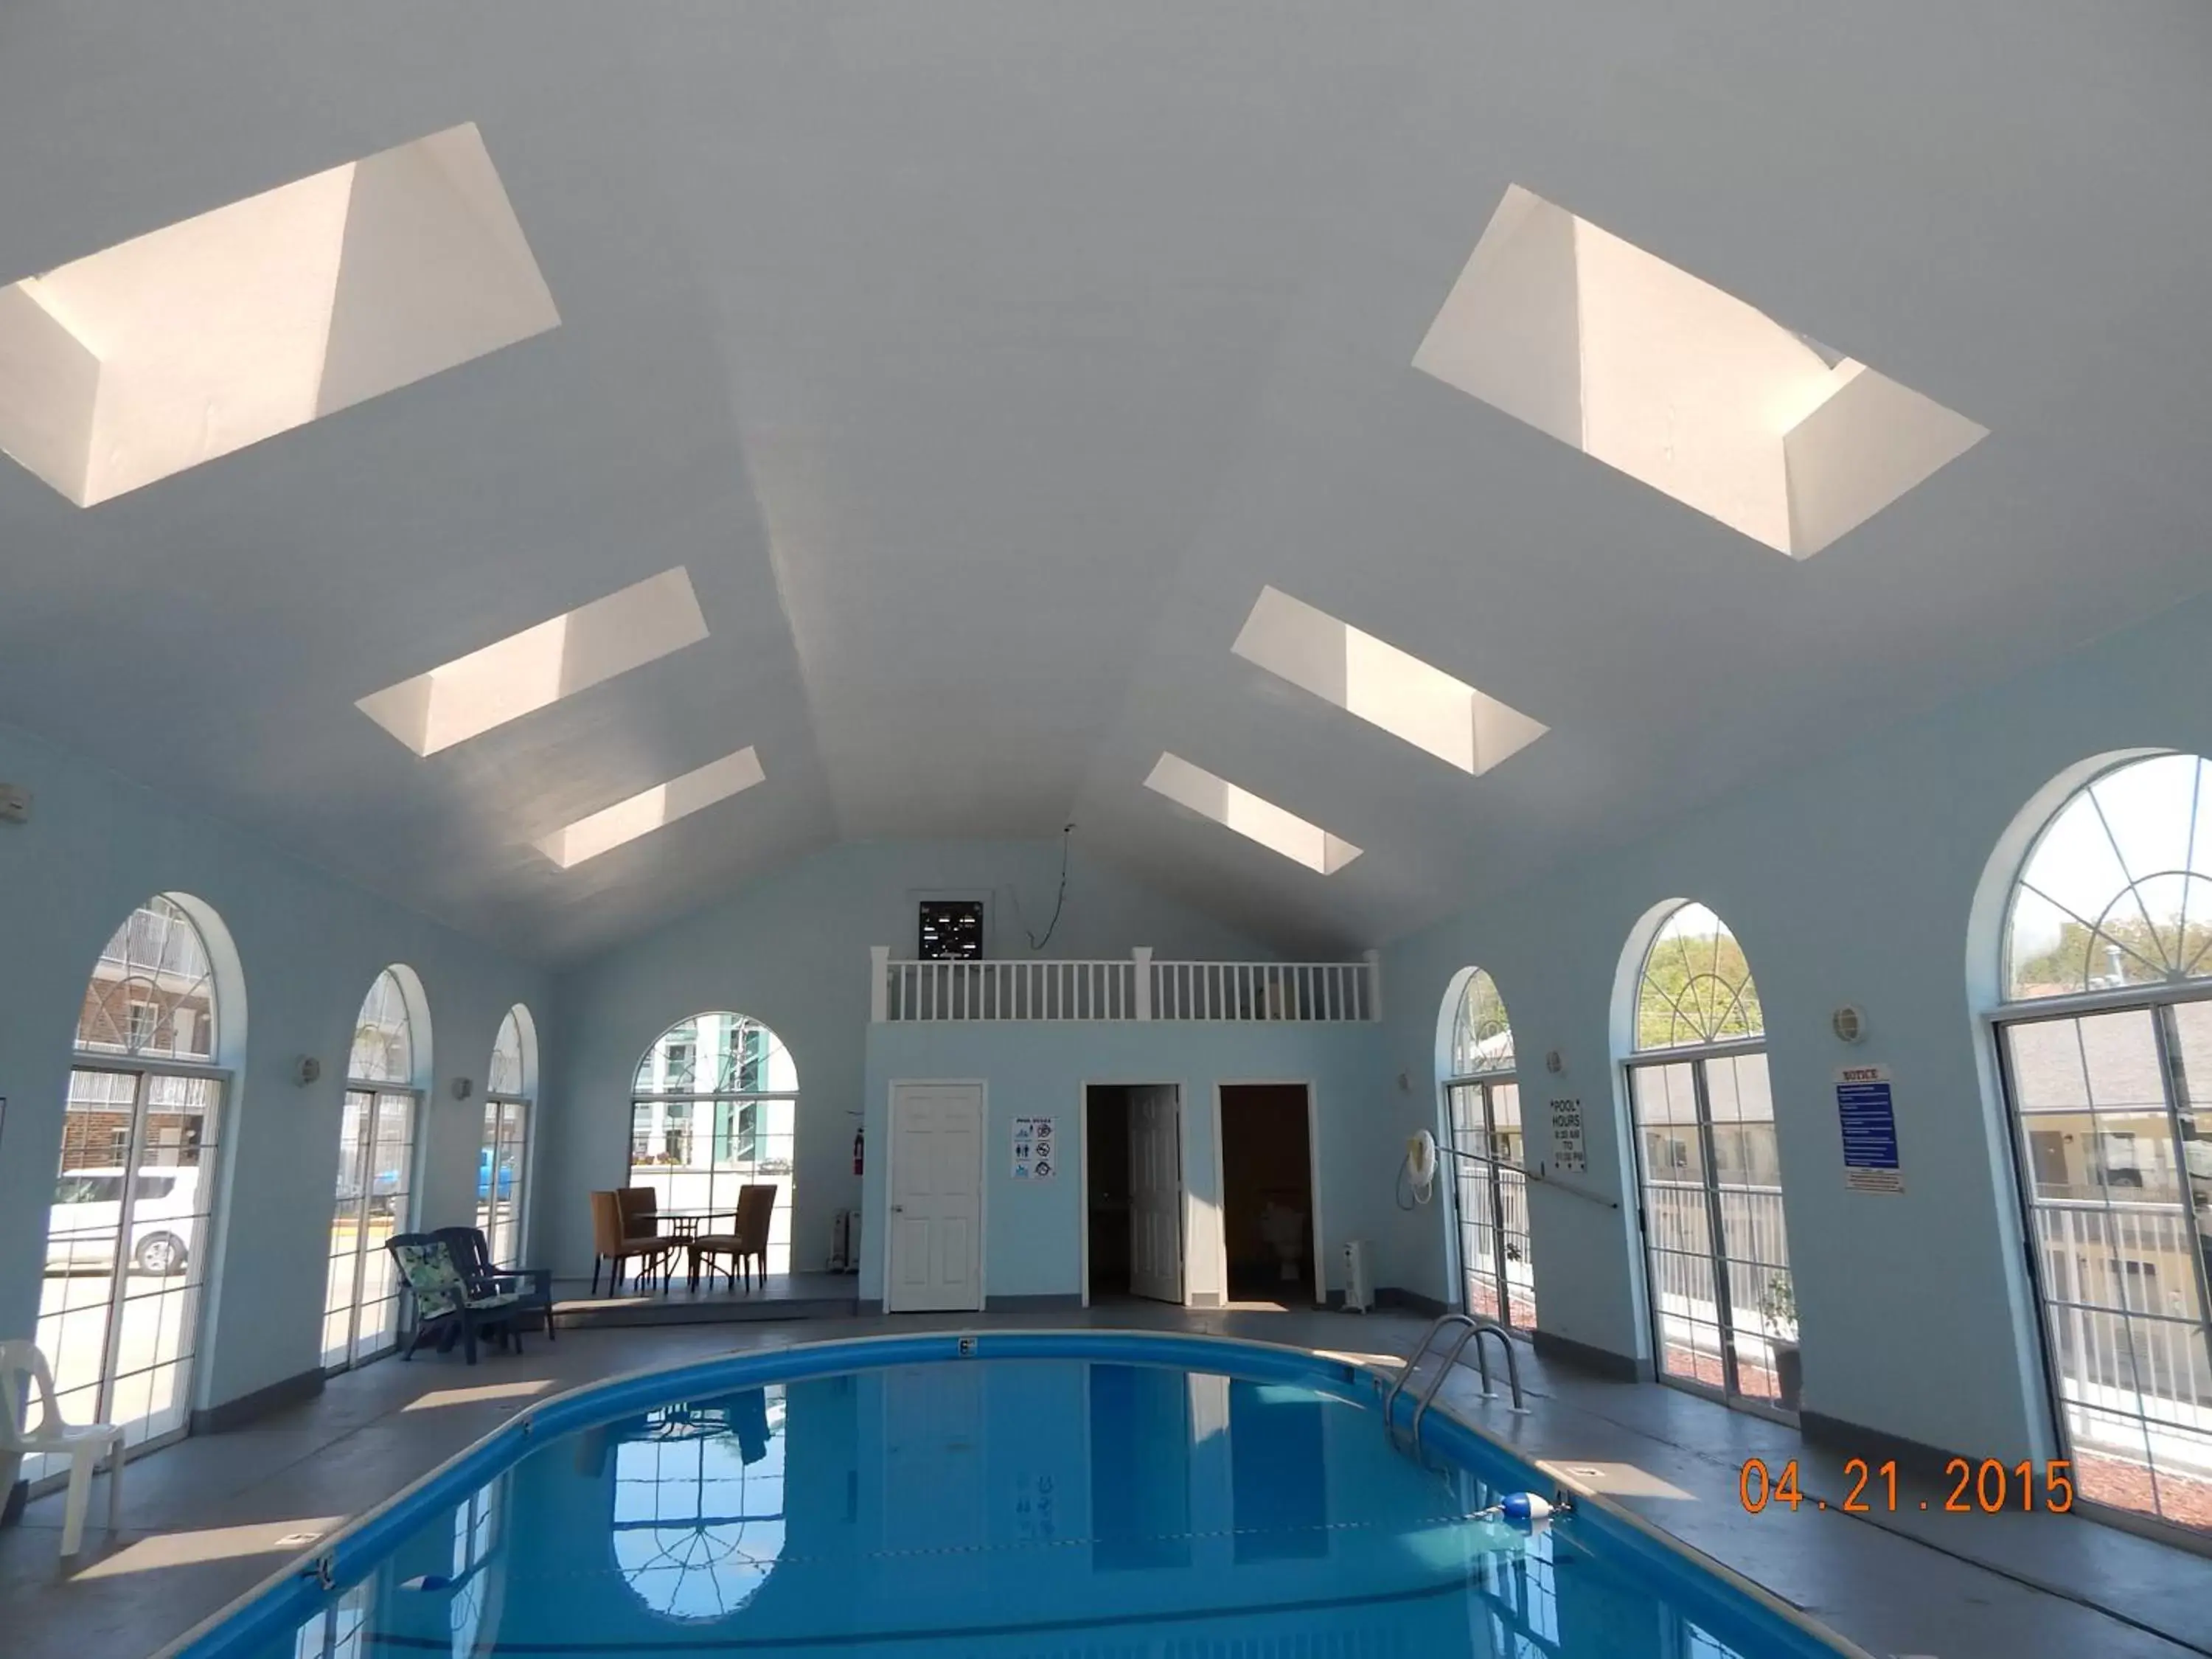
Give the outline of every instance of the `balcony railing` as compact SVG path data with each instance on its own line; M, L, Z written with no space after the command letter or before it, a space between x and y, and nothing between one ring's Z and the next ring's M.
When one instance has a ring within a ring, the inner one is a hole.
M1158 960L1143 946L1127 958L1083 960L893 961L888 945L872 949L872 1018L878 1023L1036 1021L1138 1021L1367 1022L1381 1018L1376 952L1358 962L1297 963Z
M2179 1204L2037 1199L2032 1206L2042 1256L2045 1313L2063 1393L2069 1398L2203 1431L2212 1431L2212 1358L2203 1322L2197 1316L2196 1256L2203 1246L2192 1217Z

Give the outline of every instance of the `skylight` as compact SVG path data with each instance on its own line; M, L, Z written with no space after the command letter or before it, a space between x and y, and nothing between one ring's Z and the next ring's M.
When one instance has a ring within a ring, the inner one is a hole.
M736 794L763 781L764 775L753 747L745 749L627 799L539 840L536 844L555 864L566 870Z
M82 507L104 501L557 326L558 314L476 126L468 123L179 222L0 289L0 448Z
M1413 366L1793 558L1808 558L1893 501L1987 435L1985 428L1855 361L1820 347L1728 294L1516 185L1509 189L1413 359Z
M1334 873L1359 856L1361 849L1283 809L1173 754L1163 752L1146 782L1146 787L1317 872Z
M1424 661L1287 594L1266 586L1232 647L1235 653L1326 701L1473 775L1480 775L1543 735L1548 727Z
M357 707L418 755L427 757L702 640L708 633L685 568L679 566L357 701Z

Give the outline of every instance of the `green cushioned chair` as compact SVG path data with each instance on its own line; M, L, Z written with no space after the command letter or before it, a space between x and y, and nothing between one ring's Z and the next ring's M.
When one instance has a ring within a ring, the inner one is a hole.
M408 1358L434 1329L441 1352L449 1346L457 1334L463 1343L468 1364L476 1364L478 1333L494 1336L520 1352L520 1340L516 1321L520 1299L513 1291L490 1291L480 1285L473 1289L449 1242L432 1233L393 1235L386 1243L416 1304L416 1328L402 1358Z

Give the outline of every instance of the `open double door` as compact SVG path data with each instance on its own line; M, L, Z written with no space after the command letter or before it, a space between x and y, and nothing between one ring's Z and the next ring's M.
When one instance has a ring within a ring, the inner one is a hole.
M1131 1293L1179 1304L1184 1301L1183 1188L1181 1149L1180 1091L1175 1085L1144 1085L1129 1090Z
M1185 1301L1185 1239L1181 1090L1175 1085L1092 1085L1085 1091L1087 1285L1092 1299L1126 1294L1179 1304Z

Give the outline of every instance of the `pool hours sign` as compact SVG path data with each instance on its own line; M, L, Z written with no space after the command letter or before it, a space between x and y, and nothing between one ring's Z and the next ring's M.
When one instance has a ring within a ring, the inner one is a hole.
M1583 1174L1587 1172L1586 1143L1583 1110L1579 1098L1554 1099L1549 1102L1552 1139L1551 1167L1554 1173Z

